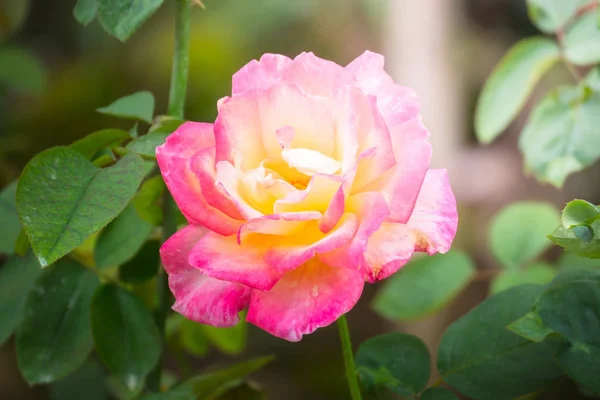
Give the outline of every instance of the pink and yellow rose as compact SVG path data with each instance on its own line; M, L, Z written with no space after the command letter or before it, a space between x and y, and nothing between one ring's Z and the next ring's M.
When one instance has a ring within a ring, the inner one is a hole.
M294 59L266 53L259 61L251 61L233 76L232 95L219 100L215 124L187 122L169 137L164 145L157 148L157 160L167 186L189 223L164 243L160 253L176 300L173 309L194 321L221 327L236 325L240 311L248 308L247 321L277 336L292 341L332 323L356 304L365 285L389 277L406 263L415 252L444 253L450 248L458 223L456 205L445 170L429 169L431 150L426 129L421 122L415 91L395 84L383 68L384 58L368 51L344 67L305 52Z

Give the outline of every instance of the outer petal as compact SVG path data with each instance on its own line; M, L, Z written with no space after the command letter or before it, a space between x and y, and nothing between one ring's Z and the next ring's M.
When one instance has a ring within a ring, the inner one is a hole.
M267 238L262 234L260 240L245 240L242 244L238 244L237 235L224 237L210 231L194 246L189 255L188 262L203 273L217 279L233 282L237 282L250 287L261 290L270 290L283 274L264 261L263 257L266 250L272 243L273 238Z
M252 60L233 75L232 82L232 94L235 95L244 91L250 90L265 89L271 86L280 77L282 73L292 60L285 56L276 54L264 54L260 59L260 61Z
M168 137L166 143L160 146L156 150L157 161L166 184L184 215L192 222L203 225L216 232L226 235L235 233L240 228L241 222L222 211L210 205L204 197L198 178L190 168L190 158L197 152L214 146L214 138L212 124L187 122L180 127ZM224 205L224 209L228 209L229 205Z
M208 324L219 327L226 327L235 325L239 321L238 312L247 307L250 297L251 289L240 284L217 280L204 275L197 269L188 264L188 255L192 247L204 236L206 229L197 226L189 225L168 239L163 245L160 250L162 262L169 276L169 285L176 301L172 308L187 318L204 324Z
M352 74L336 63L322 59L311 53L302 53L295 58L286 68L282 76L284 80L298 84L304 92L314 95L329 97L332 93L335 86L346 77L346 82L351 78Z
M251 300L246 320L274 335L293 342L300 340L304 334L312 333L318 328L326 326L337 320L340 316L352 309L360 297L364 284L362 276L359 272L351 269L331 267L322 263L317 258L313 258L301 267L288 273L268 292L254 291Z
M417 116L419 111L418 101L414 90L401 86L395 84L393 80L383 69L384 63L384 57L376 53L367 51L350 63L346 68L354 74L360 88L364 92L369 95L373 95L377 97L377 105L388 126L391 127L411 119Z

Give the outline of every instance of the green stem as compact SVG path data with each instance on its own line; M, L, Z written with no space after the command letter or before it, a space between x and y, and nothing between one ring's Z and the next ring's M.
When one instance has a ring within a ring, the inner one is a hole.
M361 394L357 378L350 335L347 322L345 315L342 315L337 321L341 342L347 379L352 400L362 400Z
M184 113L188 75L190 42L190 28L191 0L176 0L177 8L175 42L168 109L168 114L173 117L183 119ZM166 317L170 308L170 292L166 273L162 269L157 276L158 303L156 313L156 322L162 337L164 338ZM176 218L176 205L171 195L166 190L163 205L163 242L176 232L177 227ZM152 391L159 392L162 372L163 359L166 346L163 341L160 360L148 376L147 383L147 388Z

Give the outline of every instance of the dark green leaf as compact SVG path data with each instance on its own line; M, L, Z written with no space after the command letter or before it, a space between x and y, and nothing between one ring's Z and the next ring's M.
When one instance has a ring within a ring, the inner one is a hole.
M571 228L564 228L562 225L557 228L548 236L554 243L570 252L583 257L594 258L600 258L600 220L596 220L591 224L589 228L584 226L578 226ZM578 230L582 229L585 229L588 235L584 236Z
M569 202L563 210L562 215L562 223L565 228L568 228L576 225L585 224L591 224L596 219L600 218L600 211L598 207L584 200L574 200Z
M3 263L0 271L0 346L6 341L20 323L23 317L24 307L27 296L32 287L42 271L37 261L34 256L31 254L23 258L14 256Z
M434 312L446 304L467 285L474 273L474 265L468 256L460 251L454 250L444 255L437 255L430 257L425 257L410 263L388 280L378 293L373 303L373 308L380 314L388 319L405 321L421 318Z
M591 345L587 346L580 344L576 344L567 347L557 354L557 358L560 365L567 374L584 387L596 395L600 395L600 347Z
M22 174L17 187L17 207L19 215L31 244L42 266L47 266L68 253L82 243L89 236L103 227L121 212L135 193L143 177L144 167L142 159L134 154L128 155L113 166L99 170L79 153L71 149L63 147L55 147L39 154L28 163Z
M152 158L156 158L156 147L162 145L165 141L168 134L166 133L153 132L139 137L131 141L126 147L130 150L135 152L145 157Z
M30 244L23 228L21 228L21 229L17 237L17 238L14 249L14 253L17 255L24 257L30 248Z
M97 241L94 256L96 268L101 269L113 266L118 266L130 260L140 249L152 231L153 225L141 218L136 211L134 206L130 204L123 210L121 214L110 223L101 233Z
M529 312L522 317L508 325L507 328L519 335L529 340L536 342L542 342L549 334L553 333L553 330L544 325L539 316L536 312Z
M154 225L158 225L162 222L163 214L162 208L160 202L165 189L165 185L161 176L157 174L157 176L147 179L141 186L133 200L133 204L137 212L140 216L143 219Z
M101 365L94 361L90 360L81 367L64 379L53 384L49 389L51 400L108 400L108 395L105 383L105 374Z
M501 400L536 391L563 374L553 357L560 343L552 340L546 340L540 343L532 342L506 329L507 325L529 312L536 298L543 289L541 285L523 285L506 290L490 297L449 327L442 338L438 353L438 368L444 380L465 395L476 399Z
M154 98L151 92L145 91L141 91L121 98L115 101L108 106L95 110L101 113L121 118L131 119L135 119L150 123L152 122L154 110ZM120 1L118 0L110 0L113 1Z
M214 399L225 392L229 389L238 385L241 379L261 368L266 364L272 361L275 357L260 357L237 364L225 369L197 376L186 381L172 389L164 393L153 394L142 397L142 400L207 400Z
M556 272L549 264L543 263L536 263L524 269L516 270L505 270L495 277L491 283L490 290L491 293L496 293L518 285L529 284L545 284L550 282L556 274Z
M75 19L83 25L87 25L95 19L96 14L98 7L98 0L78 0L75 6L73 11Z
M4 47L0 49L0 86L5 86L12 90L25 94L38 95L42 94L46 87L46 72L42 63L29 52L18 48Z
M71 148L83 154L86 158L90 159L103 148L117 145L125 140L130 138L128 132L118 129L105 129L91 133L83 138L78 140L70 145Z
M16 181L3 188L0 194L0 226L2 227L0 230L0 253L11 254L14 252L15 245L21 228L17 212L16 203L16 191L17 183Z
M40 277L27 297L23 323L17 328L16 343L18 366L23 376L29 384L37 384L53 382L66 376L82 364L87 358L93 344L90 326L90 307L92 296L99 283L97 277L89 270L71 260L63 260L50 268Z
M244 382L228 390L224 393L215 397L214 396L209 399L214 400L254 400L266 400L267 398L263 392L258 388L255 387L247 382Z
M130 261L120 266L119 271L119 279L125 283L136 284L142 283L153 278L158 271L160 259L159 256L160 242L156 240L150 240L143 244L142 248L138 252Z
M111 35L124 42L162 5L163 0L99 0L98 18L105 31Z
M384 386L396 393L404 396L415 395L425 387L429 378L431 366L429 353L425 344L415 336L402 333L390 333L371 338L361 344L356 355L357 370L362 382L369 391L373 391L378 386Z
M475 116L475 128L479 141L490 144L508 125L515 117L522 108L531 92L539 80L550 67L559 60L559 49L555 42L547 38L536 37L525 39L514 45L498 64L486 82L477 104Z
M520 202L511 204L499 212L494 218L491 223L489 237L491 248L494 254L504 267L515 269L538 256L544 251L551 246L551 242L545 236L560 223L560 214L551 204L536 202Z
M93 337L97 352L110 371L120 379L131 391L143 385L145 375L152 369L159 359L161 345L160 336L151 314L141 301L133 294L119 287L112 285L104 285L97 292L93 299L91 313L91 321Z
M572 17L573 17L579 6L584 3L584 1L578 0L527 0L528 9L528 13L531 20L539 29L546 33L553 33L565 26L566 22Z
M429 388L421 394L420 400L458 400L458 397L451 391L446 389L440 388Z
M566 31L564 38L564 52L567 59L572 63L578 65L587 65L594 64L600 61L600 30L597 29L596 17L593 12L588 12L577 19Z

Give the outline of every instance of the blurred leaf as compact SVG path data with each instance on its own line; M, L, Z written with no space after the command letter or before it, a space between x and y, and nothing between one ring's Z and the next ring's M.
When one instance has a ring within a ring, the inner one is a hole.
M160 115L156 117L153 123L148 132L151 133L165 133L169 134L173 132L180 126L187 121L181 119L166 115Z
M121 98L115 101L108 106L97 109L96 111L105 114L121 118L140 120L151 124L154 111L154 98L151 92L145 91L141 91ZM120 1L118 0L110 0L113 1Z
M110 371L118 377L126 386L130 390L134 390L143 384L145 376L159 360L161 345L160 335L150 312L136 296L122 288L112 285L103 285L94 296L91 311L91 321L93 337L97 352Z
M507 328L519 335L533 342L542 342L549 334L553 333L552 329L545 326L536 312L528 312L527 314L508 325Z
M536 391L563 374L553 357L560 342L547 340L540 343L532 342L504 328L509 324L529 312L536 298L543 289L541 285L521 285L493 295L450 326L443 335L438 352L438 369L444 380L465 395L478 399L501 400Z
M578 383L591 392L596 396L600 395L600 347L596 346L592 346L572 345L560 351L557 355L557 359L560 365L569 377L573 378ZM588 397L595 397L593 396L585 396Z
M126 148L135 152L142 156L152 158L156 158L156 147L162 145L165 141L168 134L156 132L153 132L139 137L131 141L126 147Z
M377 386L384 386L396 393L403 396L414 396L424 388L429 378L431 369L429 352L425 344L417 336L401 333L390 333L370 338L361 344L356 354L356 367L362 383L368 391L373 392Z
M150 240L146 242L132 259L119 267L119 279L125 283L134 284L139 284L151 279L155 276L158 271L160 262L159 251L161 243L156 240Z
M372 307L381 315L392 320L398 320L407 321L417 319L433 313L450 301L467 285L474 273L474 264L466 254L458 250L453 250L445 254L441 254L422 258L411 262L405 266L397 273L388 279L375 298Z
M108 393L105 384L105 375L104 370L98 362L91 360L64 379L51 385L49 389L50 400L108 400Z
M523 269L517 270L503 270L500 274L495 277L491 283L490 289L490 293L496 293L518 285L529 284L545 284L550 282L556 274L556 272L549 264L543 263L537 263Z
M70 148L79 152L89 159L98 153L101 149L119 144L125 140L130 138L128 132L118 129L104 129L92 133L78 140L70 145Z
M246 382L244 382L228 390L223 394L216 397L212 397L212 399L217 400L266 400L267 398L265 394L259 389L255 387Z
M0 230L0 253L13 254L15 246L21 227L17 212L16 203L16 194L17 182L15 181L4 187L0 193L0 226L2 227Z
M34 256L31 254L23 258L14 256L3 263L0 269L0 322L0 345L2 345L10 336L23 318L25 302L28 294L42 270L39 265Z
M241 318L239 323L233 327L223 328L219 328L208 325L201 325L201 328L205 336L211 344L215 346L220 351L229 355L236 355L241 353L244 349L246 345L247 333L247 323L245 322L245 318Z
M118 266L130 260L140 249L152 231L153 225L141 218L136 211L134 205L130 204L121 212L121 214L107 225L101 233L97 241L94 256L96 268L101 269L113 266Z
M42 63L28 51L17 48L5 47L0 49L0 86L5 86L20 93L35 95L39 95L43 93L46 87L46 72Z
M579 0L527 0L528 11L529 17L534 24L542 31L546 33L553 33L564 26L569 19L574 16L579 6L585 3L585 1Z
M68 253L82 243L88 236L102 228L120 213L134 195L143 177L143 160L135 154L128 155L112 166L104 169L98 169L79 153L66 147L55 147L38 154L26 166L21 175L17 188L17 207L19 215L33 249L42 266L47 266Z
M92 161L92 164L98 168L103 168L108 166L114 163L115 160L113 156L107 155L106 154L100 156L96 158Z
M579 256L570 252L566 251L561 254L558 260L557 266L559 270L569 269L594 268L600 268L600 260L596 259L592 259L585 257Z
M18 365L23 377L30 385L53 382L66 376L80 366L87 358L93 346L90 324L90 305L93 294L99 283L97 278L91 271L71 260L63 260L50 268L40 277L26 298L24 319L16 333L16 345Z
M83 25L87 25L95 19L96 13L98 9L98 0L77 0L76 4L73 11L75 19Z
M545 236L560 223L560 216L558 211L550 204L538 202L518 202L510 205L501 210L492 220L489 232L489 240L492 251L503 267L516 269L539 255L551 246L551 242Z
M272 361L275 357L261 357L236 364L228 368L204 374L190 379L184 382L172 389L164 393L151 394L142 397L141 400L183 400L198 399L207 400L216 399L232 387L236 387L245 376L250 374L261 368L266 364Z
M564 53L568 61L577 65L589 65L594 64L600 61L600 31L597 26L596 17L593 12L588 12L579 17L575 21L566 31L564 38Z
M99 0L98 18L105 31L111 35L124 42L136 31L140 28L143 23L162 5L163 0Z
M133 199L133 204L137 212L140 216L143 219L154 225L158 225L162 222L163 216L162 208L159 200L161 199L165 189L165 185L161 176L157 174L157 176L147 179L141 186L138 192Z
M477 104L475 116L475 128L479 141L483 143L490 143L502 132L521 110L534 87L546 71L559 60L559 49L555 42L547 38L536 37L523 40L514 45L498 64L486 82Z
M532 171L538 180L542 182L547 182L557 187L561 187L567 176L574 172L579 171L593 164L600 156L600 136L595 133L600 119L596 110L600 107L600 93L567 86L562 86L551 91L537 104L530 115L519 140L519 146L524 155L526 168Z
M420 400L458 400L458 398L452 391L445 389L441 388L431 387L423 392L421 396L420 395Z
M572 228L564 228L562 225L557 228L548 236L554 243L568 251L583 257L594 258L600 258L600 220L596 220L591 224L589 228L585 226L576 226Z
M30 0L3 0L0 4L0 41L1 41L11 34L19 30L25 21L29 12L30 6Z
M27 252L30 248L30 244L23 228L21 228L17 237L14 249L15 254L24 257Z
M578 199L568 202L562 213L562 224L566 229L576 225L585 224L589 224L600 217L600 211L598 207L584 200L579 200Z
M179 334L181 346L189 353L197 357L202 357L208 354L210 347L207 339L203 330L203 325L187 319L182 319L179 329L180 333Z

